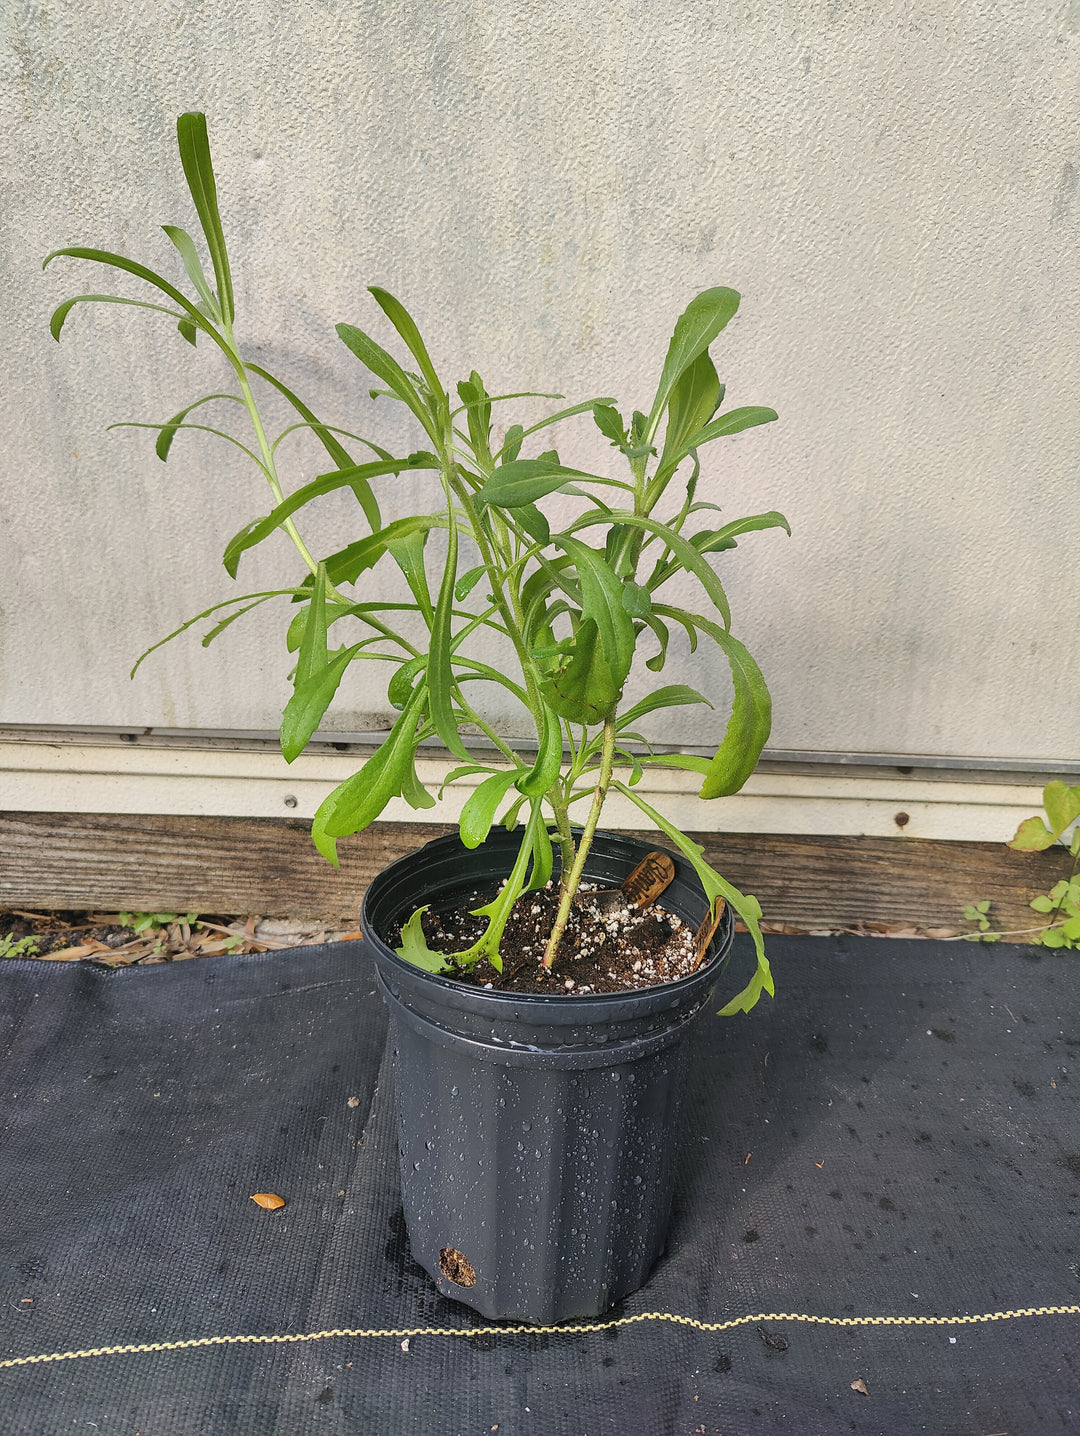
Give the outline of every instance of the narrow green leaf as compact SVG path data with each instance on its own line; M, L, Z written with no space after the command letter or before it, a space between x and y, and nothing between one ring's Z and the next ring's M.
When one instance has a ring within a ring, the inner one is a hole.
M500 452L503 464L516 461L519 454L525 431L520 424L513 424L507 429L503 447Z
M181 308L193 326L205 333L220 347L232 365L236 362L233 352L224 338L187 297L161 276L144 266L114 253L83 247L65 247L49 254L43 262L43 269L58 257L71 257L89 260L130 273L157 288ZM126 302L141 305L141 301L123 301L107 296L101 296L107 302ZM54 338L59 336L58 326L54 331ZM70 302L79 302L80 297Z
M691 622L714 640L722 649L728 659L734 686L733 706L724 738L710 762L700 793L701 798L709 799L738 792L754 769L771 730L771 700L763 676L745 646L718 624L700 615L661 608L662 615Z
M355 356L386 384L393 394L406 404L432 440L438 445L440 437L438 428L415 386L392 356L361 330L349 324L341 323L335 326L337 334Z
M245 614L266 601L263 597L254 602L246 605L232 613L220 621L201 638L200 645L204 648L209 647L212 642L234 622Z
M197 347L197 331L196 327L192 321L183 317L178 322L177 328L182 337L193 347Z
M393 296L379 287L369 287L369 291L386 315L419 364L420 369L440 412L448 412L447 398L416 324L401 303Z
M321 423L303 401L283 383L267 371L259 366L247 364L246 369L262 378L278 390L311 427L331 458L341 470L352 470L357 468L348 452L329 428ZM371 490L365 479L354 477L350 485L362 507L373 531L382 527L379 507ZM385 462L392 462L392 456L380 446L364 441Z
M424 552L431 527L447 527L449 520L445 514L431 516L431 524L413 525L387 542L386 548L404 576L415 599L420 612L429 628L433 622L434 610L428 585L424 559Z
M149 655L177 637L199 622L224 608L243 603L253 599L261 602L273 597L284 596L295 596L296 590L292 588L234 596L213 605L183 623L175 630L149 647L139 656L130 672L129 677L133 679L140 666Z
M191 237L182 229L176 226L164 225L163 230L179 252L188 275L207 308L209 312L208 316L217 322L221 322L221 312L216 298L206 279L200 260Z
M749 532L778 527L784 529L790 537L790 527L784 515L776 511L770 511L734 521L716 530L705 530L691 536L688 541L699 554L724 551L737 546L737 537ZM649 586L654 589L660 586L679 569L679 564L675 559L659 560L649 578Z
M691 863L701 882L710 905L715 910L716 898L721 897L734 909L751 934L757 955L757 968L751 982L719 1012L720 1016L731 1016L741 1011L749 1012L764 991L774 996L774 985L769 964L765 955L760 923L762 914L759 902L753 895L742 893L718 874L704 859L704 848L690 839L621 781L615 779L613 786L624 794L663 832Z
M562 466L549 458L539 457L535 459L519 460L502 464L497 468L476 497L477 504L513 509L533 503L574 480L586 480L612 486L627 487L620 482Z
M494 820L495 811L509 789L514 783L520 770L516 768L497 773L486 779L476 788L464 804L459 822L459 830L462 843L469 849L474 849L486 840Z
M682 374L713 341L735 314L740 300L739 294L730 288L716 287L702 292L693 299L677 322L668 349L656 394L645 431L650 438L674 388Z
M733 410L719 416L706 425L695 435L694 448L699 447L714 439L735 434L749 428L776 421L779 417L775 410L762 406L748 406Z
M487 571L485 565L481 564L469 570L457 581L454 592L456 599L460 602L464 600Z
M670 635L667 625L654 615L649 615L644 621L658 639L660 646L659 652L646 660L646 666L651 672L661 672L665 664Z
M690 572L700 581L706 592L723 617L725 626L730 626L730 606L718 577L705 560L689 542L660 521L628 512L616 511L611 520L630 527L637 527L656 534L678 562L678 566ZM598 520L589 514L571 523L570 529L575 530L594 525ZM647 586L652 590L657 586L651 578Z
M649 713L658 709L691 704L704 703L710 707L714 706L705 697L696 690L686 685L669 685L656 690L640 701L620 716L617 722L618 729L622 730Z
M155 445L155 451L161 462L166 462L175 436L189 414L202 405L216 399L227 399L241 402L237 396L227 393L216 393L204 397L187 406L172 417L165 425L161 426Z
M583 618L595 620L607 667L619 693L632 665L636 640L632 621L623 604L623 585L600 553L580 541L565 534L556 536L554 542L572 559L580 586Z
M427 680L429 692L429 711L436 733L449 752L466 761L470 756L460 737L452 705L453 675L451 660L452 650L452 621L454 590L457 578L458 529L451 512L448 547L442 579L431 628Z
M313 670L305 679L296 681L294 691L284 709L280 731L281 748L285 760L290 763L301 754L317 728L336 692L346 668L359 651L361 644L340 651L326 666Z
M404 769L400 790L401 797L413 810L426 810L436 806L436 801L420 780L415 766L416 752L415 747Z
M650 754L643 757L642 761L649 766L658 766L697 773L704 777L709 770L710 760L697 755L683 754Z
M493 769L490 765L478 764L465 764L455 767L442 781L439 791L439 798L442 798L446 788L462 777L480 773L488 774L502 770Z
M199 112L188 112L179 117L177 123L177 139L185 175L200 221L215 273L218 305L225 324L231 325L235 316L232 282L219 210L205 115Z
M515 511L515 516L518 522L535 542L545 546L550 542L550 528L547 518L535 504L531 503L519 506Z
M543 889L551 877L553 869L553 856L551 840L547 825L540 814L532 825L532 864L526 891L537 891Z
M326 601L327 594L326 565L320 562L315 575L311 600L308 606L298 656L296 671L297 686L317 672L325 668L328 662Z
M191 322L167 307L143 301L101 294L82 294L64 301L53 313L50 322L50 331L54 339L58 342L64 324L72 308L79 303L90 302L121 304L164 313L173 318L179 319L181 324Z
M528 772L517 777L516 785L520 793L530 798L541 798L559 778L563 761L563 737L561 725L557 714L545 704L542 711L542 727L536 760Z
M283 524L287 518L313 500L345 487L352 487L359 481L366 483L370 478L389 473L397 474L412 467L406 461L394 460L389 463L378 461L322 475L291 494L268 515L245 526L227 544L223 557L223 563L230 575L235 576L240 558L244 552L260 543ZM395 526L391 524L378 532L386 535Z
M732 435L751 427L775 421L779 417L774 409L760 406L749 406L727 412L705 425L686 440L682 449L675 449L669 454L666 449L662 462L648 487L648 501L651 506L657 499L677 466L687 455L694 454L707 443L717 438Z
M685 369L672 389L668 405L668 417L659 469L674 468L676 464L689 450L691 440L711 419L721 401L724 391L706 349Z
M488 468L492 461L490 449L490 426L491 404L479 374L473 369L468 380L458 384L458 393L466 407L467 424L473 451L479 463Z
M606 396L582 402L547 416L527 429L522 429L520 425L513 425L508 429L502 450L495 457L510 461L515 460L523 438L563 420L592 410L595 404L610 404L614 402ZM532 396L556 398L561 396L552 394Z
M320 807L321 831L330 837L337 838L361 831L377 818L391 799L399 794L407 765L411 763L417 726L426 696L426 687L421 684L382 745L360 770L333 791Z
M416 681L419 675L427 668L428 656L424 654L407 661L397 669L388 684L387 697L392 707L400 711L404 710L413 695Z
M760 670L744 645L718 626L713 625L708 630L726 653L733 680L734 693L732 710L724 737L711 762L699 795L705 799L729 795L739 791L754 770L771 730L771 698Z

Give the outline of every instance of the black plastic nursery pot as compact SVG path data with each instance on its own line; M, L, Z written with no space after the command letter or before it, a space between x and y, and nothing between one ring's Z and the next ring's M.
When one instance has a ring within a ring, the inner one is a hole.
M669 1223L690 1030L695 1020L708 1010L732 942L733 920L727 910L699 971L676 982L631 992L580 997L524 995L483 990L433 975L396 956L383 938L422 904L446 911L479 891L491 896L512 865L521 836L498 828L483 846L470 852L455 834L437 839L385 869L372 883L364 899L362 925L389 1011L404 1212L412 1253L442 1291L490 1318L540 1323L596 1316L644 1283L663 1248ZM617 886L651 848L628 835L596 834L585 877L606 886ZM662 905L696 927L708 905L692 867L673 853L676 876L661 898Z

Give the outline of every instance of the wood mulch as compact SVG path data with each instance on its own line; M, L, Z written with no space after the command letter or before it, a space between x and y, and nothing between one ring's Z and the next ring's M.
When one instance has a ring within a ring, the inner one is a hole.
M111 967L160 963L231 953L249 954L360 938L359 924L324 923L269 919L254 915L232 917L223 915L96 913L64 911L14 910L0 912L0 958L25 958L52 961L86 961ZM146 916L155 919L147 924L142 921Z
M272 950L360 939L360 921L271 919L254 914L244 916L155 914L157 920L136 933L132 920L144 915L55 910L14 910L0 911L0 958L24 958L54 961L87 961L112 967L177 961L226 953L254 954ZM789 922L762 922L764 933L821 936L848 935L901 938L955 938L963 934L962 928L917 927L907 923L867 922L839 928L807 928Z

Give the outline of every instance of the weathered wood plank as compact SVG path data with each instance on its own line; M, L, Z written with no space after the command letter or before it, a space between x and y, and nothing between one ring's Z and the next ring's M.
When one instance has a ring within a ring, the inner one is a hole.
M435 825L379 824L340 844L341 869L330 868L312 847L307 823L299 820L28 813L0 813L0 908L177 911L317 918L356 918L367 882L388 862L450 828ZM904 922L919 926L960 926L963 903L990 898L994 925L1011 931L1034 926L1028 902L1069 870L1066 852L1016 854L1002 845L895 838L819 837L736 834L698 834L710 861L740 888L757 893L767 918L813 928L853 926L867 922Z

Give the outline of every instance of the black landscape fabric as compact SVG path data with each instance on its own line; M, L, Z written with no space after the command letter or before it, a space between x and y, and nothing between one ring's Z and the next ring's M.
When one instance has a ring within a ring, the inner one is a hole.
M440 1297L410 1258L401 1220L392 1111L381 1064L385 1017L359 943L119 970L19 961L0 962L0 1427L6 1433L112 1432L132 1436L323 1433L602 1436L779 1432L1034 1436L1080 1425L1080 1002L1080 954L926 941L772 938L779 995L745 1018L704 1018L696 1042L670 1245L650 1281L599 1331L494 1332L464 1307ZM5 1366L18 1357L208 1339L220 1343ZM287 1205L270 1213L249 1200L253 1192L279 1192ZM313 1336L297 1344L243 1341L289 1333Z

